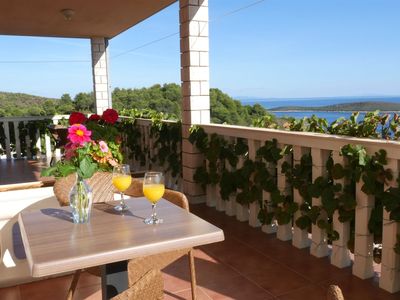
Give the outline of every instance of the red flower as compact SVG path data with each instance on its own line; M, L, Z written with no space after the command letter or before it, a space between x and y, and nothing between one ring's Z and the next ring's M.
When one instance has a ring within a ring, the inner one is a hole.
M92 114L89 118L90 121L97 121L101 119L101 118L102 117L97 114Z
M119 116L118 115L117 111L113 109L108 109L103 112L102 118L106 123L113 124L117 121Z
M86 117L83 113L77 112L72 112L69 118L69 124L71 125L78 124L82 124L86 121Z

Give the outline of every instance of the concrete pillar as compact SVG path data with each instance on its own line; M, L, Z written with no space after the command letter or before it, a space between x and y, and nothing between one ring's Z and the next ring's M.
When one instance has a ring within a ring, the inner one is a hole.
M101 115L103 111L107 109L112 107L112 103L110 87L109 81L108 62L108 39L101 37L92 37L91 40L92 68L94 93L96 104L96 113Z
M187 174L193 174L196 168L204 164L204 159L197 149L188 142L189 129L192 124L205 124L210 123L209 75L209 58L208 19L208 0L180 0L180 39L181 61L182 108L182 131L183 190L191 202L204 202L204 192L200 186L194 182L192 176L184 176Z

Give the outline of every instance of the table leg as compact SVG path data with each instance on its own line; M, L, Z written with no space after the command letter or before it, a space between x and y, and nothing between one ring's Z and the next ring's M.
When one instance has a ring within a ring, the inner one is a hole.
M101 271L102 293L102 300L107 300L113 297L122 292L128 288L127 262L127 261L118 262L109 264L101 266Z
M73 298L74 293L80 276L81 270L76 270L74 273L72 281L69 289L68 292L67 296L67 300L72 300Z

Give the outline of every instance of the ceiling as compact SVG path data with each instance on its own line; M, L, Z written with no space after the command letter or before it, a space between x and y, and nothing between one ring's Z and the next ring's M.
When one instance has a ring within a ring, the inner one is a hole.
M161 10L177 0L0 0L0 35L44 36L61 37L86 38L93 37L104 37L111 38L124 31ZM71 20L67 21L61 12L64 8L73 10L73 14Z

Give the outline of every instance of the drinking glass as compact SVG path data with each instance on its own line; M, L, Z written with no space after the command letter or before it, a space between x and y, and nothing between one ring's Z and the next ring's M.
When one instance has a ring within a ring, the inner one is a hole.
M131 184L132 178L131 179L130 169L129 165L125 164L120 164L122 165L114 166L113 171L112 182L115 188L119 191L121 195L121 199L120 204L113 208L117 211L123 211L128 210L128 206L125 204L124 199L124 194L123 192L128 189Z
M156 224L164 222L162 219L157 218L156 210L156 206L157 202L161 199L163 195L165 190L164 181L164 177L162 172L146 172L143 183L143 192L148 201L152 203L152 212L151 216L145 219L143 223L150 224Z

